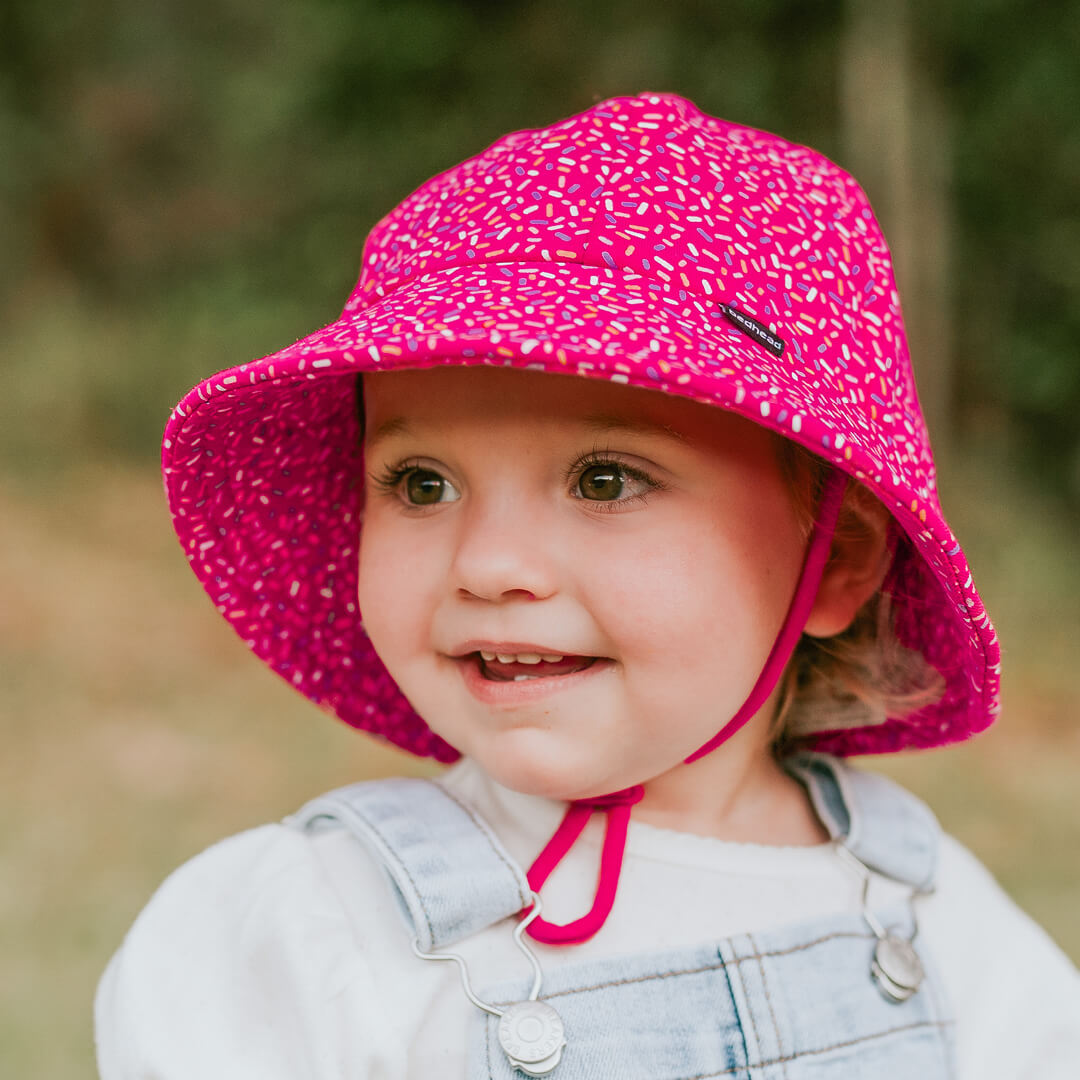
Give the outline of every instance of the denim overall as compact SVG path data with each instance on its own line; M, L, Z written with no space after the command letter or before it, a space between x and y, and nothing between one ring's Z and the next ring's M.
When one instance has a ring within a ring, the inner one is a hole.
M853 770L824 755L799 755L784 765L805 786L817 813L843 857L867 878L866 867L911 887L913 903L859 914L844 914L684 947L569 963L545 974L539 999L556 1009L565 1034L565 1049L548 1075L557 1080L704 1080L715 1077L742 1080L943 1080L954 1075L951 1021L938 982L929 969L906 981L881 950L883 936L902 950L919 946L913 901L933 888L940 831L935 818L921 802L883 777ZM355 784L313 800L289 821L303 830L342 826L354 834L384 867L420 952L439 952L504 919L509 936L533 898L523 870L512 860L488 825L435 781L392 779ZM523 1080L527 1074L515 1068L499 1039L500 1016L474 1010L466 1074L469 1080ZM475 996L498 1012L527 999L534 982L523 959L523 978L475 989Z

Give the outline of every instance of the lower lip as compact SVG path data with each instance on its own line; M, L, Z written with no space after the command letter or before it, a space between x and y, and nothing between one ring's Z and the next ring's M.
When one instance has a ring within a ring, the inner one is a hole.
M497 681L484 678L481 673L479 660L473 655L454 659L460 670L467 690L478 700L486 704L508 706L533 702L564 690L576 688L612 667L613 661L606 659L597 659L589 667L569 674L531 678L518 681Z

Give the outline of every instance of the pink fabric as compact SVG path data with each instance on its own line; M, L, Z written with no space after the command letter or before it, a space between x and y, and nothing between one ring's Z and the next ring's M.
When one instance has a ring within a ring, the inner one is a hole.
M960 548L940 513L930 446L915 391L889 253L865 196L851 177L818 153L773 135L710 117L674 94L608 100L543 130L515 132L421 186L375 226L365 245L361 275L340 319L280 351L213 376L191 391L173 412L165 434L162 465L175 526L195 573L220 611L254 652L309 698L347 722L420 754L450 762L458 752L431 732L393 683L367 640L356 602L356 558L362 512L355 387L360 372L436 366L493 364L610 381L677 394L735 412L807 447L876 492L905 533L891 585L901 638L942 672L947 684L943 699L904 719L819 736L814 745L843 755L951 743L986 727L998 710L998 644ZM781 357L728 321L719 305L732 304L786 343Z
M595 809L606 809L607 817L596 895L592 908L587 914L567 924L555 924L538 917L525 929L536 940L549 944L572 944L587 940L602 927L612 908L620 876L631 809L644 795L644 786L637 785L606 795L572 802L555 834L534 861L528 872L528 881L533 891L538 893L554 869L577 840ZM531 906L522 912L523 916L531 910Z

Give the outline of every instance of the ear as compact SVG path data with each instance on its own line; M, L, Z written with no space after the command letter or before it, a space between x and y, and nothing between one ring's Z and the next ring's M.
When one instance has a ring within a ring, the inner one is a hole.
M812 609L803 631L814 637L826 638L841 633L850 626L860 608L880 587L891 562L892 555L887 540L891 516L878 500L861 485L852 484L846 494L830 553Z

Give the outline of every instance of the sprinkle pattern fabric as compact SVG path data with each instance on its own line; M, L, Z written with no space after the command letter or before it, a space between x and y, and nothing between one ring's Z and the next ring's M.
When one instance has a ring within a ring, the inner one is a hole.
M516 132L422 186L375 226L365 245L361 277L340 319L277 353L212 376L178 404L166 429L162 464L175 527L193 568L218 608L252 649L305 695L348 722L415 752L450 762L458 753L430 731L395 686L365 637L356 601L356 557L362 518L362 462L355 411L355 381L360 372L434 366L492 364L612 381L685 396L740 414L806 446L866 484L892 512L908 539L890 579L901 641L919 650L947 679L943 699L901 720L815 736L814 748L843 755L955 742L987 726L998 710L999 649L963 554L940 512L929 442L918 403L889 253L866 197L849 175L812 149L705 115L687 100L665 93L609 100L546 129ZM781 354L724 315L729 304L785 343Z

